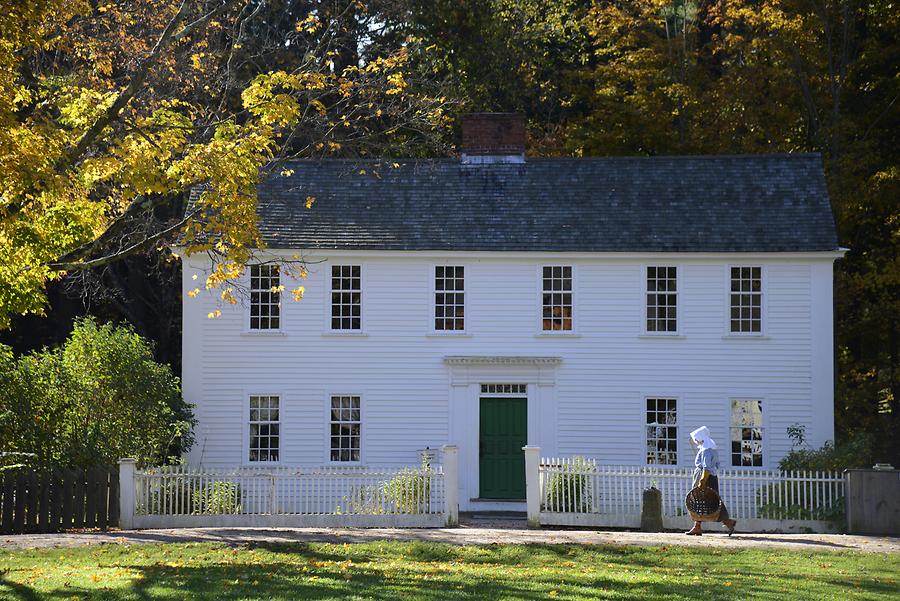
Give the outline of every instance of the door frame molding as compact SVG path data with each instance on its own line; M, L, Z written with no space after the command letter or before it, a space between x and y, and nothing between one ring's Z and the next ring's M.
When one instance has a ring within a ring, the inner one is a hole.
M558 421L556 382L558 370L562 363L562 358L558 356L511 356L503 355L483 356L466 356L455 355L444 357L443 361L447 368L448 386L448 443L458 445L460 452L460 510L465 511L476 509L471 500L479 495L479 460L478 453L480 384L485 383L523 383L528 385L527 394L528 444L540 445L544 454L552 456L557 453Z

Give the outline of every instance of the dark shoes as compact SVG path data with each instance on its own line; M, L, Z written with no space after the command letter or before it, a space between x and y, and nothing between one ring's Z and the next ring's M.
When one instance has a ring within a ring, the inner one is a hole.
M730 536L734 533L736 525L736 520L732 519L725 520L723 523L727 530L728 536ZM702 536L702 529L695 527L690 530L684 533L685 535L698 536Z
M732 519L729 519L722 523L726 526L726 527L728 531L728 536L730 536L734 533L736 525L736 520Z

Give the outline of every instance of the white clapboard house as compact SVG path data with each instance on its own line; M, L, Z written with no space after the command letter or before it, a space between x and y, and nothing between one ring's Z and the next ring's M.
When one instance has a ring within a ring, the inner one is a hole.
M288 465L415 465L422 449L459 445L460 509L495 509L525 497L522 445L539 445L543 456L586 456L611 465L693 464L689 431L706 424L718 441L724 465L773 468L791 448L787 427L802 424L812 445L833 438L833 263L840 255L820 156L808 154L609 158L526 158L524 124L513 114L477 114L464 119L462 158L427 160L302 160L268 178L259 188L259 220L266 247L246 272L247 297L236 306L222 305L215 290L184 301L183 388L199 419L188 462L209 467ZM184 259L184 292L194 289L210 268L208 257L197 255ZM303 256L310 272L303 282L282 275L271 259ZM271 289L306 286L301 302Z

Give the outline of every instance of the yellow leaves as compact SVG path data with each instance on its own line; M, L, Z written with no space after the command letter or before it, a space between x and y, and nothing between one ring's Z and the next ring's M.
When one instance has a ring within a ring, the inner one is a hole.
M199 53L195 53L191 55L192 66L195 70L202 71L203 69L202 60L205 56L205 53L201 52Z
M293 301L299 301L303 298L305 291L305 286L301 286L294 288L291 292Z
M219 317L222 315L222 311L217 309L213 311L208 313L207 316L208 319L214 319Z
M260 119L263 124L286 126L295 122L298 117L300 110L298 101L290 93L304 89L306 79L303 75L291 74L281 71L277 71L257 76L241 94L243 105L251 114Z
M306 18L296 23L295 30L299 33L305 32L308 33L313 33L321 27L321 22L314 14L310 13Z
M227 302L232 305L236 305L237 301L233 295L233 288L229 288L222 289L220 296L222 300Z
M60 113L60 123L74 129L84 129L94 123L100 114L110 106L118 95L118 92L106 92L84 87L73 87L64 91L59 97L58 106Z
M199 294L200 290L199 288L195 288L187 292L187 296L190 298L194 298Z
M283 177L289 177L294 174L294 170L292 169L285 169L281 171L280 175Z
M554 590L556 589L549 591L548 596L552 598L553 598L557 597L559 593L558 590Z
M403 73L399 71L388 75L387 80L389 87L385 94L394 95L401 93L408 85L404 78Z

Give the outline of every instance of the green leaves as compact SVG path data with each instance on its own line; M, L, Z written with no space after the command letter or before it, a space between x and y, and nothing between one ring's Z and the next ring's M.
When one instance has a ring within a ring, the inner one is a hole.
M98 325L93 319L82 319L76 323L70 338L60 347L16 358L8 347L0 346L0 394L9 408L0 415L0 452L33 453L32 467L111 465L124 456L136 457L143 463L163 462L178 441L184 451L191 445L190 428L194 421L181 396L180 384L169 367L155 362L150 344L129 328L110 324Z

